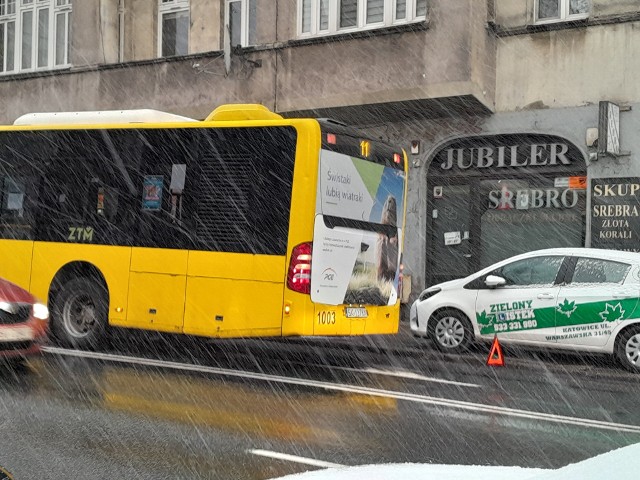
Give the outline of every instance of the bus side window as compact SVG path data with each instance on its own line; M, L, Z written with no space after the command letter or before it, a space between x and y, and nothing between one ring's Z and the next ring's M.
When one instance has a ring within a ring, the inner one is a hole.
M37 196L37 179L32 177L17 176L7 175L2 178L2 182L0 220L1 229L0 234L1 238L20 239L33 239L35 205Z
M171 191L168 177L163 175L152 175L158 179L158 185L151 186L148 179L143 179L141 191L139 233L139 239L142 245L146 246L166 248L192 248L192 235L189 227L187 207L182 193L178 194Z
M53 159L46 167L41 185L40 194L39 222L40 226L38 236L45 240L64 242L73 242L78 241L77 231L82 229L83 233L89 226L85 224L89 188L87 176L84 171L82 159L70 157L59 157ZM81 240L86 235L81 235Z
M145 146L142 156L139 187L138 210L140 216L138 230L140 244L144 246L179 249L192 249L194 244L194 236L191 226L190 191L190 176L194 173L190 167L193 147L191 137L194 133L187 131L178 131L158 130L141 132Z
M89 196L88 209L91 216L95 216L111 224L116 224L120 217L120 210L124 207L120 205L120 193L117 188L104 184L99 179L94 178L90 189Z
M133 209L132 199L125 192L118 188L104 183L98 178L93 178L90 186L87 213L85 223L93 227L95 234L95 243L108 244L130 245L136 228L136 219Z

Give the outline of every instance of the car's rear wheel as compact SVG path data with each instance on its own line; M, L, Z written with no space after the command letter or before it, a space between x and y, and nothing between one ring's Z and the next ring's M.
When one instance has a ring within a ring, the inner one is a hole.
M461 312L457 310L445 310L437 312L429 322L429 337L437 348L442 351L451 352L458 352L466 350L471 342L473 334L473 330L467 317Z
M55 297L52 310L52 328L55 338L63 345L78 348L94 348L105 339L108 320L108 292L102 283L90 278L76 278L64 284Z
M616 342L616 355L624 367L629 370L640 373L640 326L636 325L625 329L619 336Z

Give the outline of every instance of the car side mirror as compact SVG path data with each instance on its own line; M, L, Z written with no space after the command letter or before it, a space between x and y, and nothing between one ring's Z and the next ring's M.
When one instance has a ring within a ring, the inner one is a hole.
M505 285L506 284L506 280L502 277L494 275L488 275L485 280L485 284L490 288L494 288Z

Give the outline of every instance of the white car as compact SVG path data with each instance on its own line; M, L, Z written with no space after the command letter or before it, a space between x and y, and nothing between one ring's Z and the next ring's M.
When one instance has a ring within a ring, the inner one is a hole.
M410 318L411 328L415 335L430 338L438 349L445 351L459 351L465 349L471 342L484 339L491 340L496 334L502 343L549 347L577 351L614 353L625 367L640 373L640 253L580 248L558 248L531 252L504 260L467 277L432 286L423 291L411 307Z

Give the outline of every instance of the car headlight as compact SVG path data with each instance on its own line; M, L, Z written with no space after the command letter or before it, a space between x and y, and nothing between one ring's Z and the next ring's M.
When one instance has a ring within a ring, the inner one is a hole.
M49 311L46 305L40 303L37 303L33 304L33 316L38 319L43 320L47 320L49 317Z
M16 307L14 303L6 302L2 301L1 303L0 301L0 310L1 310L10 314L11 314L15 313L16 309Z
M439 288L436 288L432 289L426 290L421 293L419 297L419 301L423 301L435 295L441 291L441 289Z

